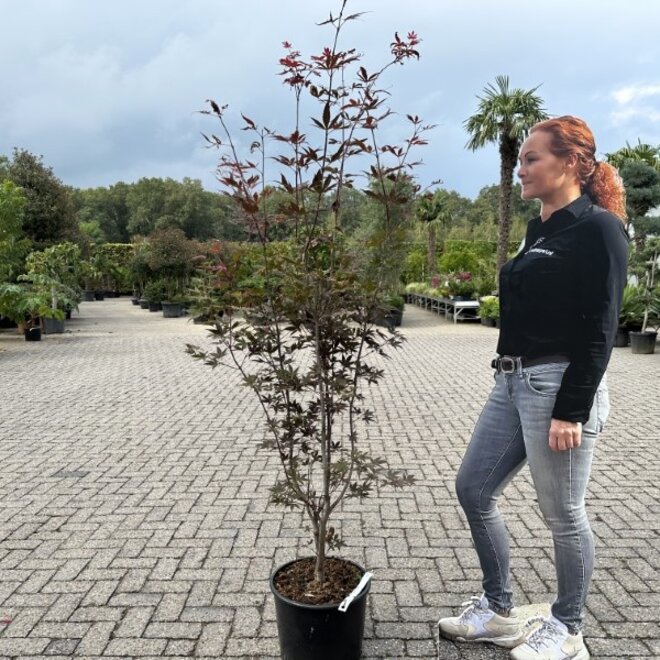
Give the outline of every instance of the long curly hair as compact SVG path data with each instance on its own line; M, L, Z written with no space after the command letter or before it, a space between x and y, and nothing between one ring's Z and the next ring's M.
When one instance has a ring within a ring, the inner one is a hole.
M557 157L564 158L574 154L578 157L577 172L582 192L588 194L594 203L618 216L625 225L627 218L625 202L625 188L617 169L605 162L596 160L596 149L594 136L587 124L582 119L569 115L565 115L536 123L529 132L544 131L550 134L551 138L550 152Z

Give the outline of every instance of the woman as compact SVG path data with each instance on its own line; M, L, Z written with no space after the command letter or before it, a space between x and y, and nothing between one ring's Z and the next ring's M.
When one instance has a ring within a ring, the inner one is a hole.
M460 616L439 620L441 635L463 641L486 641L510 648L514 660L588 659L589 655L582 638L583 610L594 562L593 538L585 510L584 499L596 439L608 415L609 407L605 371L613 347L627 266L627 236L625 226L625 194L620 177L612 166L596 160L594 136L584 121L569 115L535 124L519 153L522 198L541 200L541 215L529 222L523 248L500 271L501 330L497 350L499 357L493 361L495 384L474 431L456 480L457 495L469 523L482 570L484 595L474 597ZM532 632L513 607L507 530L497 507L498 496L524 464L528 463L541 511L553 537L558 591L550 615Z

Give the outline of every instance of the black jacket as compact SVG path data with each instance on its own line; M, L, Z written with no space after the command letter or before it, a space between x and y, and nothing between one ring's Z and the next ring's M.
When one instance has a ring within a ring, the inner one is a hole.
M613 214L593 204L588 195L584 194L567 206L554 212L544 223L539 216L529 221L524 246L514 259L505 264L500 273L500 305L501 329L497 350L500 355L511 355L532 358L560 354L568 355L570 361L555 402L553 417L560 420L586 422L599 384L606 369L614 343L623 291L626 281L628 253L628 238L623 222Z

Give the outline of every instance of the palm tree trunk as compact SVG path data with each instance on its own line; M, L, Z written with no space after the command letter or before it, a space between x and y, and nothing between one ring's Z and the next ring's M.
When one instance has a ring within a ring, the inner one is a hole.
M502 136L500 143L501 173L500 182L500 207L497 258L497 275L508 258L509 240L511 217L511 201L513 186L513 176L519 145L518 139Z
M430 223L428 226L428 253L427 257L428 263L428 277L431 277L435 275L437 271L436 232L435 228Z

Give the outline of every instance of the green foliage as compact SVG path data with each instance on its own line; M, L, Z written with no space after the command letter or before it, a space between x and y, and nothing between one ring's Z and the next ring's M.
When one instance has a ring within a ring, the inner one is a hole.
M642 290L637 285L627 284L624 289L619 317L619 326L626 328L640 328L643 321L644 311L644 303L642 297Z
M645 215L653 208L660 205L660 171L643 162L630 161L623 166L620 173L626 189L626 208L628 216L633 222L637 218Z
M227 197L203 190L200 180L185 178L180 182L171 179L142 178L138 182L127 187L125 195L126 217L126 227L125 231L127 235L149 235L155 230L173 228L181 230L189 239L205 240L216 237L227 238L242 238L245 234L232 225L235 208Z
M25 150L14 149L12 158L5 168L4 176L22 189L25 200L23 226L23 231L38 249L65 241L79 242L82 238L68 190L54 174L52 168L44 166L42 159Z
M42 288L23 283L12 284L8 283L0 283L0 314L12 321L27 328L39 326L41 318L55 318L61 321L65 316L61 308L53 309L48 292Z
M150 303L159 303L164 299L165 291L165 283L161 280L150 280L144 287L143 297Z
M404 266L402 274L402 279L404 283L407 283L422 280L424 279L427 273L427 255L425 250L418 249L414 249L408 252L405 258Z
M488 318L497 319L500 315L499 298L496 296L491 295L487 296L484 296L480 299L479 314L482 318Z
M148 240L148 249L146 262L153 276L163 281L165 290L165 299L169 302L180 302L185 288L188 283L193 267L193 258L196 253L196 245L187 238L182 230L177 228L155 230Z
M650 166L660 173L660 146L654 146L646 143L642 143L638 137L638 145L631 146L626 140L626 146L612 153L606 153L606 161L621 171L626 165L632 162L640 162Z
M10 181L6 180L0 183L0 282L13 282L22 269L24 258L30 248L30 241L24 237L22 229L26 200L20 188Z
M429 285L425 282L412 282L406 285L405 290L407 293L418 294L424 294L429 290Z
M105 243L95 248L95 255L98 269L100 273L101 277L104 281L105 289L119 292L131 290L132 286L131 270L133 259L134 245L125 243Z
M79 246L69 242L66 242L48 247L41 251L30 253L26 260L27 273L18 278L31 283L33 292L50 300L52 311L62 310L68 305L74 307L80 302L80 291L78 287L79 270L81 253Z

